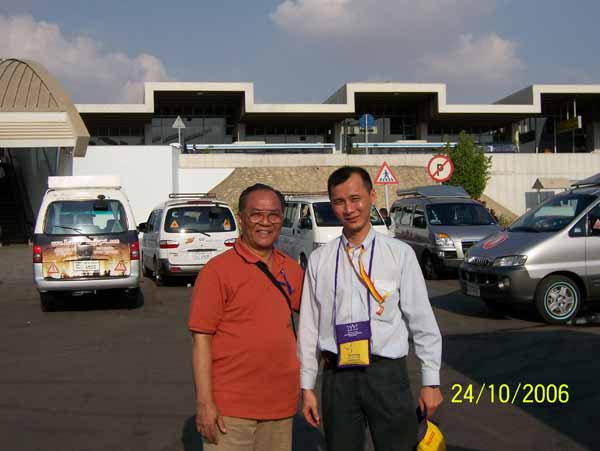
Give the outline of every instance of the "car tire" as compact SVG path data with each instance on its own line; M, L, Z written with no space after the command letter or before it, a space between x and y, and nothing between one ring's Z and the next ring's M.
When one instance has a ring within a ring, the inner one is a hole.
M135 289L127 290L124 294L126 306L129 309L135 309L143 305L143 300L142 293L139 287Z
M51 312L55 310L56 309L56 305L55 301L56 301L54 294L53 294L49 292L44 292L46 293L40 293L40 307L43 312Z
M535 302L536 308L538 313L544 321L550 324L564 324L573 319L577 314L582 303L581 292L576 282L567 276L557 275L547 277L547 278L541 281L536 291Z
M302 269L305 271L307 267L308 262L306 256L303 254L301 254L298 260L298 262Z
M421 265L424 278L428 280L437 280L439 277L439 273L435 262L433 258L429 252L424 252Z
M141 260L142 268L142 272L143 276L147 278L151 278L153 273L151 269L147 267L144 261L144 260L143 256Z
M164 277L161 271L160 270L160 266L158 262L158 260L154 259L154 265L152 276L155 282L156 286L163 286L164 284Z

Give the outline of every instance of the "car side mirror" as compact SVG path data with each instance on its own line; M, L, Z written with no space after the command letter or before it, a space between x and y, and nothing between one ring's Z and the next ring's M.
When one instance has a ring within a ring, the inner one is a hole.
M300 219L300 224L299 224L301 229L312 229L312 222L310 217L304 217Z
M144 223L140 223L137 228L139 233L145 233L147 228L147 224L145 221Z

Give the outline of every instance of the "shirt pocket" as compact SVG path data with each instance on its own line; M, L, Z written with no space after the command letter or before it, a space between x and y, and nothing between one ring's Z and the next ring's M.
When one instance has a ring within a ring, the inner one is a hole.
M398 305L399 299L399 288L397 282L393 280L379 279L375 279L374 284L376 289L385 299L383 303L384 310L381 315L377 315L374 311L371 316L374 320L391 323L397 314L399 309Z

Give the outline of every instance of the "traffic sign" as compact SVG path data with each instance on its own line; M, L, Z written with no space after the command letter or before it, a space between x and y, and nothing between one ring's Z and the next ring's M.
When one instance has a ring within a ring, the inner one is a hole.
M375 125L375 117L370 114L364 114L360 117L359 122L359 127L363 129L368 128L373 128Z
M428 163L427 168L428 173L433 180L440 183L449 180L452 176L454 169L453 164L449 156L440 154L439 155L435 155L430 159Z
M177 117L172 126L172 128L177 129L185 129L186 127L183 121L180 116L177 116Z
M384 161L380 168L380 169L375 179L375 184L380 184L384 185L393 184L399 184L398 180L392 171L389 165Z

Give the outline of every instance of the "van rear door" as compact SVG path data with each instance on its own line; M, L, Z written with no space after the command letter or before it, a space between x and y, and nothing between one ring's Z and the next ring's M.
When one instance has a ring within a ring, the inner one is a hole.
M192 265L204 265L213 257L223 252L228 248L227 244L232 242L238 235L237 225L232 212L227 206L219 205L192 205L175 206L167 209L164 224L164 233L161 234L160 247L167 250L167 257L170 264L179 266Z

